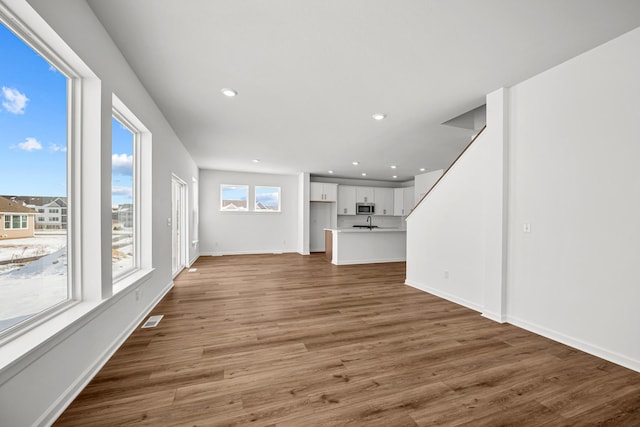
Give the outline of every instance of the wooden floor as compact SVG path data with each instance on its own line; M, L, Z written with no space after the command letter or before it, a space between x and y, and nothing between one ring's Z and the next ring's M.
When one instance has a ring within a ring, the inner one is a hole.
M175 287L152 313L166 315L156 329L137 329L55 424L61 426L169 425L236 426L427 426L434 425L507 426L640 426L640 374L509 325L502 325L481 317L478 313L404 285L405 263L337 267L325 261L322 253L306 257L288 254L199 258L196 273L183 272L175 281Z

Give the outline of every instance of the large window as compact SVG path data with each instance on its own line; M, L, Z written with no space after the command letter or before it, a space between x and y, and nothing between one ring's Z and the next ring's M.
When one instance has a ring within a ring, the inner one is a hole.
M248 211L248 185L235 185L221 184L220 189L221 199L221 203L220 207L221 211Z
M255 211L260 212L280 212L280 187L255 186Z
M136 215L135 190L134 179L135 175L134 166L134 159L136 144L136 132L127 122L125 117L119 111L114 111L114 116L112 120L112 269L114 280L136 269L136 261L135 252L137 243L135 237Z
M68 136L68 79L55 59L47 60L4 25L0 16L0 106L0 187L5 231L0 232L0 335L71 298L67 250L67 230L35 230L34 214L43 211L46 204L56 199L67 200L68 164L67 158ZM30 40L31 46L45 46L34 40Z

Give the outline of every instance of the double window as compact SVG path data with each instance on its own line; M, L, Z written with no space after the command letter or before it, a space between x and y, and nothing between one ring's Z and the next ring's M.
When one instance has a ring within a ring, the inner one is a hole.
M251 211L258 212L281 212L281 191L280 187L270 186L255 186L251 203L249 195L249 185L239 185L221 184L220 189L220 211L243 212Z

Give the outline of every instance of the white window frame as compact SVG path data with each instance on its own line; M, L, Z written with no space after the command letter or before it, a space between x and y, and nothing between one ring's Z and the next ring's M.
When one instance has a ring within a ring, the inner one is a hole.
M134 273L139 269L140 261L139 255L140 237L137 231L139 225L138 216L138 200L137 196L139 192L138 183L139 183L138 168L136 163L139 156L139 148L141 136L141 132L135 127L127 117L131 117L131 114L123 113L119 109L114 106L112 113L113 117L132 134L133 139L132 144L133 163L132 180L132 194L133 236L133 264L131 268L126 270L119 274L114 275L112 270L112 277L114 284Z
M141 276L149 273L152 269L151 262L152 234L151 225L152 221L151 210L151 145L152 137L151 133L142 122L116 95L112 93L112 116L133 133L133 200L134 232L133 268L116 276L112 275L113 293L119 292L137 282Z
M254 188L254 211L261 213L280 213L282 209L282 201L281 196L282 194L280 186L255 185ZM258 209L257 205L258 203L258 189L277 189L278 195L278 209L276 210L262 209Z
M80 194L79 184L75 183L81 181L79 165L76 161L80 148L80 136L77 130L82 127L82 107L79 103L83 88L82 74L90 73L87 67L80 71L75 67L81 62L70 65L66 59L72 54L69 48L58 41L51 43L47 37L47 41L0 2L0 23L14 33L26 44L54 67L67 79L67 166L66 170L67 190L67 197L70 202L68 206L79 206ZM76 305L81 297L81 290L80 279L82 272L82 256L81 251L77 250L80 224L79 219L73 227L67 230L67 299L51 306L36 314L0 332L0 347L8 342L21 337L33 329L44 324L62 312ZM52 30L48 29L38 28L42 32L51 35ZM62 48L62 53L56 48Z
M250 198L249 185L241 184L235 185L237 184L220 184L219 193L220 191L220 204L219 208L221 212L249 212L250 202ZM223 188L225 187L243 188L246 190L247 204L246 208L242 209L235 209L231 210L227 209L224 209L223 202Z

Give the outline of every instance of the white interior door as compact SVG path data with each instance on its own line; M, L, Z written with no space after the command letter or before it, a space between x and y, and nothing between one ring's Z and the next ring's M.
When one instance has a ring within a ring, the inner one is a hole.
M187 266L187 246L186 241L187 237L186 214L187 210L186 193L186 183L174 175L172 178L172 218L171 222L172 232L172 274L174 278L181 270Z

